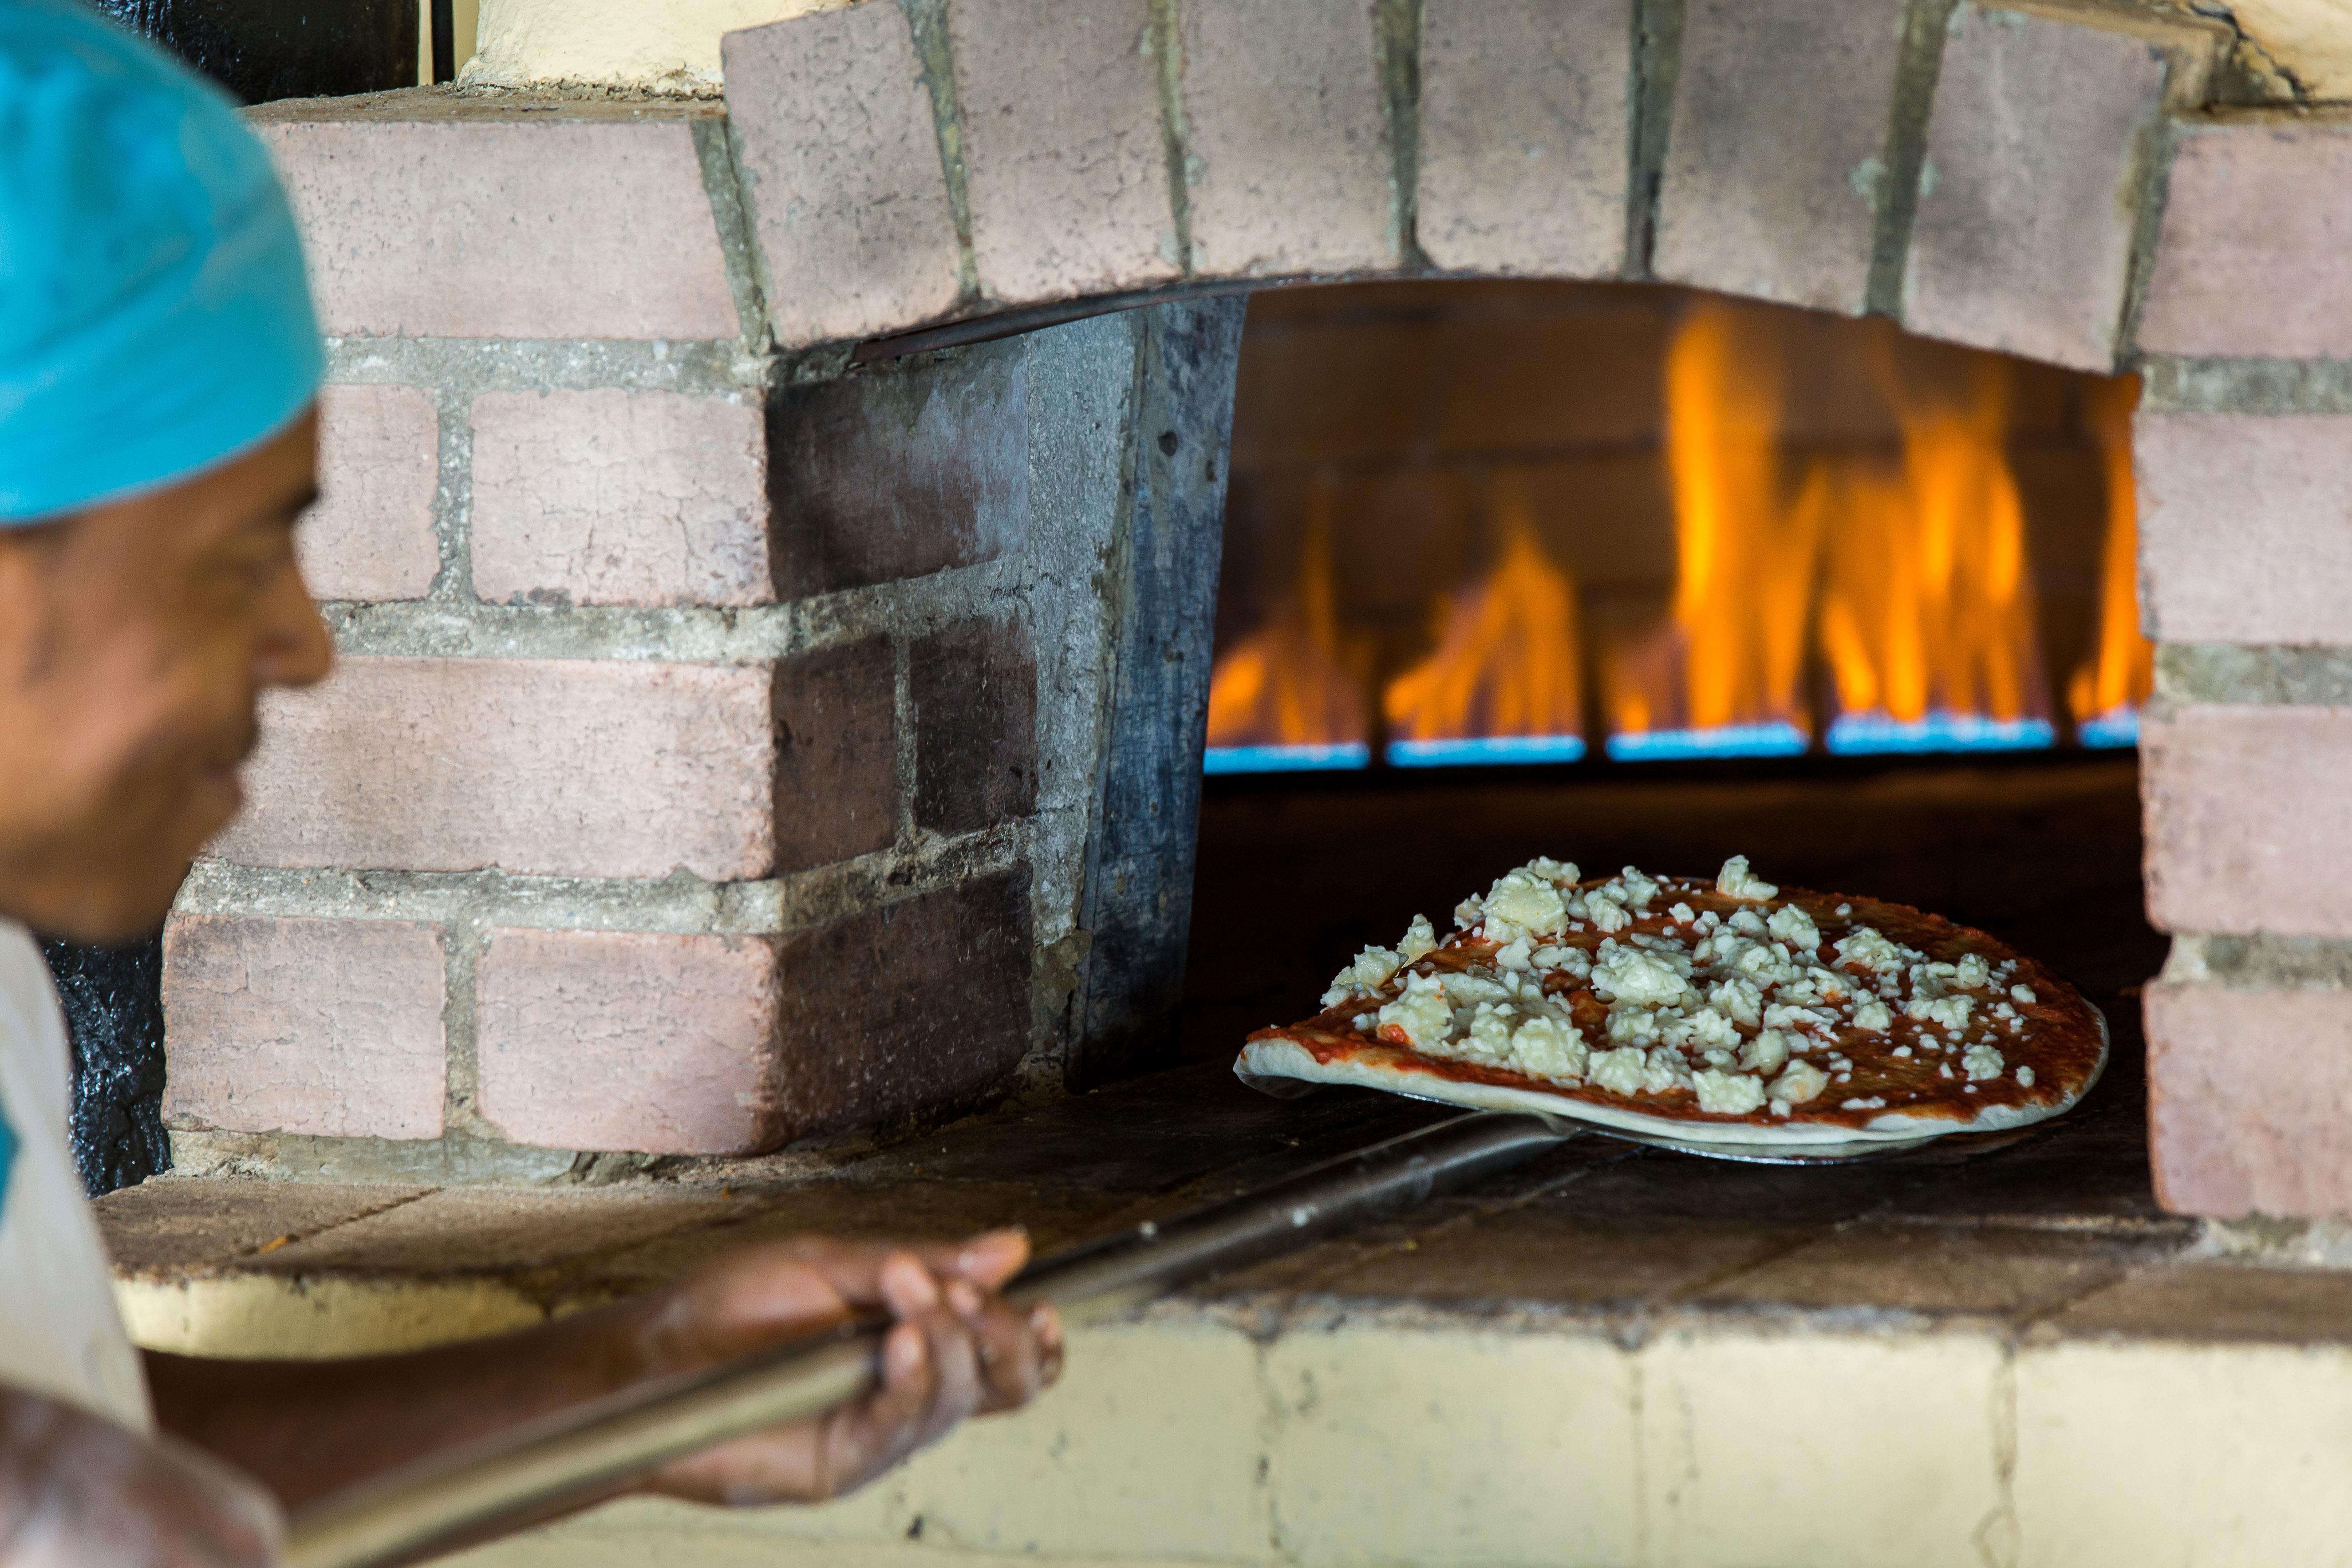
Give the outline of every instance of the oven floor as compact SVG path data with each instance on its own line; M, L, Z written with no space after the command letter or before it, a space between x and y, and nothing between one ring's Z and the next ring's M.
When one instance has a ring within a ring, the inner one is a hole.
M2149 1197L2129 1011L2118 1013L2118 1069L2068 1119L1965 1163L1927 1152L1872 1165L1811 1171L1728 1165L1584 1139L1477 1191L1076 1334L1065 1383L1033 1411L964 1432L868 1493L822 1509L731 1513L627 1502L477 1553L478 1565L1066 1563L1960 1564L2342 1562L2352 1536L2352 1494L2334 1482L2352 1460L2352 1277L2235 1262ZM1355 1090L1274 1102L1207 1062L1041 1109L1002 1111L811 1174L754 1161L697 1180L569 1190L419 1189L209 1178L160 1178L100 1203L135 1332L155 1347L222 1354L351 1353L499 1331L667 1279L725 1246L794 1230L945 1234L1023 1220L1049 1248L1259 1184L1443 1113Z

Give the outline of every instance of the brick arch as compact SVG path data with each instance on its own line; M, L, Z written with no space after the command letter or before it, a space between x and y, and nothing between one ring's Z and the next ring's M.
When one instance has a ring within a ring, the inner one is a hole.
M1276 279L1420 275L1654 279L1842 313L1880 312L1927 335L2092 370L2116 366L2155 234L2170 115L2200 106L2229 34L2220 24L2091 7L1903 5L1884 0L1423 0L1411 5L1349 0L950 0L853 5L730 35L724 45L729 113L775 342L788 350L1064 301Z

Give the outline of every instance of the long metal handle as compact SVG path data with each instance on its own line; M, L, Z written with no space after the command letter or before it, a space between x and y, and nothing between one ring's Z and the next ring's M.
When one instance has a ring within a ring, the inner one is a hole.
M725 1440L808 1417L863 1395L877 1386L883 1323L867 1319L714 1367L632 1387L431 1457L326 1497L293 1515L287 1553L289 1568L384 1568L414 1562L595 1500L672 1460ZM1263 1190L1045 1258L1024 1272L1006 1293L1016 1301L1051 1300L1074 1325L1113 1316L1176 1287L1249 1265L1381 1218L1507 1168L1580 1133L1551 1118L1483 1112L1459 1117L1359 1151Z

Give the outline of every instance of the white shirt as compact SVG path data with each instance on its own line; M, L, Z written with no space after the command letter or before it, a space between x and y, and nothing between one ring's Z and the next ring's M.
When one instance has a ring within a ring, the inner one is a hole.
M107 1255L70 1155L68 1130L70 1053L61 1014L39 949L21 925L0 920L0 1119L15 1149L0 1173L0 1383L58 1397L143 1431L152 1428L152 1418L139 1356L128 1339L112 1296Z

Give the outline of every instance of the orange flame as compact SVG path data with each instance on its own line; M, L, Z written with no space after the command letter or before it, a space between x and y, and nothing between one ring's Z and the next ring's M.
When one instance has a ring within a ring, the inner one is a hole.
M2085 417L2100 447L2105 472L2107 515L2104 551L2098 642L2090 660L2077 669L2069 686L2069 707L2077 723L2138 709L2152 689L2152 651L2139 626L2137 584L2136 502L2130 447L2130 425L2140 390L2137 378L2126 376L2093 384L2085 399Z
M1803 691L1808 648L1819 650L1842 712L1915 722L1936 711L2009 721L2044 713L2021 495L2004 449L2009 402L2006 367L1990 360L1959 406L1906 396L1894 374L1891 337L1879 340L1902 433L1900 462L1824 456L1806 464L1791 499L1783 500L1780 458L1782 376L1770 321L1711 301L1695 306L1677 331L1666 364L1667 441L1679 556L1672 622L1664 637L1621 651L1612 662L1612 716L1617 732L1776 723L1810 731Z
M1815 511L1828 548L1819 638L1842 711L1916 722L1932 711L2011 721L2045 712L2026 552L2024 508L2002 444L2009 418L2006 365L1986 360L1969 402L1958 407L1896 398L1904 441L1902 471L1892 477L1822 461L1812 466L1796 506Z
M1675 506L1678 562L1672 625L1664 640L1623 650L1612 664L1612 720L1618 733L1779 721L1804 727L1801 689L1805 647L1805 616L1820 533L1812 512L1780 503L1780 365L1769 323L1706 300L1693 307L1675 336L1665 364L1668 459Z
M1412 741L1521 736L1575 736L1581 729L1576 596L1570 576L1549 560L1536 540L1523 504L1515 499L1500 502L1505 544L1497 565L1483 583L1440 604L1438 645L1424 660L1393 679L1382 700L1392 739Z
M1328 487L1318 485L1310 498L1295 599L1276 608L1267 624L1235 644L1213 666L1206 738L1209 746L1336 744L1366 742L1368 709L1363 687L1349 671L1341 652L1330 546L1331 506Z

